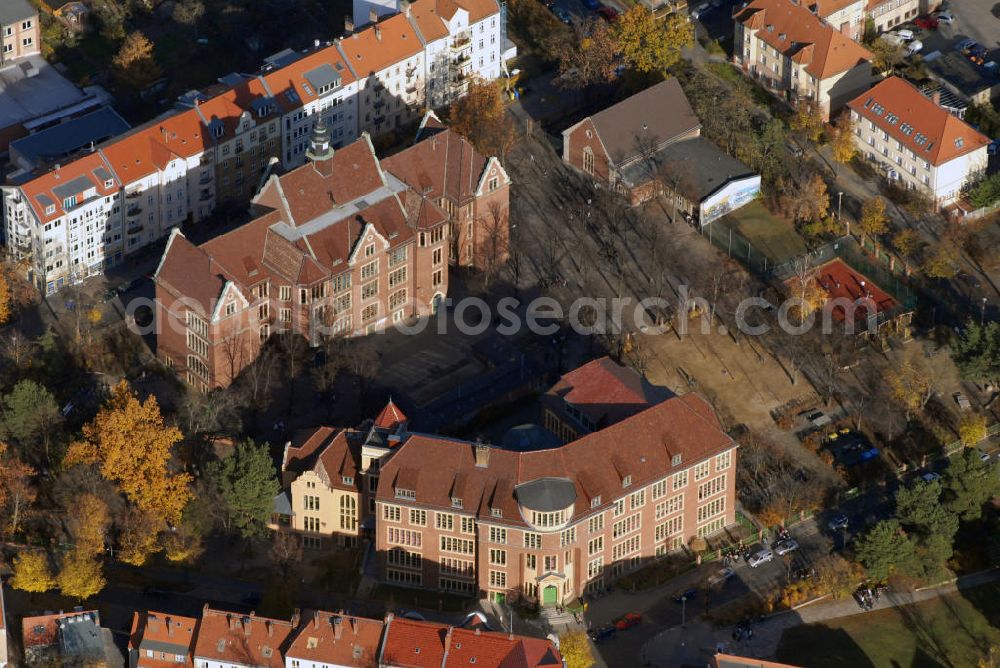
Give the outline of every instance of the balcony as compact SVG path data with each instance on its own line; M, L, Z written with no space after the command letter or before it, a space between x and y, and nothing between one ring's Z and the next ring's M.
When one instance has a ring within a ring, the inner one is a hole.
M128 207L127 214L128 217L134 217L140 215L143 211L142 207L138 206Z
M129 227L126 233L131 236L139 234L143 231L144 227L142 224L137 226Z
M378 109L382 108L385 104L385 101L383 100L376 100L373 104L374 109Z
M202 202L208 201L212 199L212 194L208 189L203 189L199 197L199 201Z
M450 49L454 52L458 52L462 51L471 47L471 39L468 35L464 35L456 38L454 42L451 44Z
M472 59L470 53L465 53L458 56L451 61L452 68L461 68L470 63Z
M417 86L414 84L410 85L408 85L405 89L405 93L409 95L415 94L417 90Z
M126 197L127 200L133 200L141 197L142 193L141 191L134 191L132 192L126 193L125 197Z
M211 183L213 179L213 175L211 171L203 172L199 180L199 185L206 185Z

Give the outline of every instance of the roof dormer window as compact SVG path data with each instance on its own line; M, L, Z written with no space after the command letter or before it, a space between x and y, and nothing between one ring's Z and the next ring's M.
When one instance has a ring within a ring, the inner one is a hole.
M352 485L354 484L354 480L352 476L348 476L344 475L346 476L342 476L342 480L343 484L348 485Z
M53 204L49 204L45 209L46 216L47 215L53 215L55 212L55 205Z
M396 488L395 493L396 498L405 499L415 500L415 491L407 489L400 488Z
M457 497L451 497L451 504L453 508L461 509L463 506L463 502L461 498Z
M627 475L622 478L622 487L624 488L629 487L632 483L632 477L631 475Z
M492 517L497 518L502 518L503 514L502 509L498 508L493 508L492 507L491 512Z
M682 462L682 455L680 454L674 454L671 461L672 466L679 466Z
M601 496L599 495L591 499L591 505L590 503L591 508L597 508L601 503Z

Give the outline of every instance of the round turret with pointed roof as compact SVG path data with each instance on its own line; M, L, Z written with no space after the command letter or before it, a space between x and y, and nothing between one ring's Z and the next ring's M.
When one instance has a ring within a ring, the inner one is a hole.
M321 119L314 128L310 138L310 145L305 154L308 159L315 162L328 160L332 158L334 153L330 140L330 132Z

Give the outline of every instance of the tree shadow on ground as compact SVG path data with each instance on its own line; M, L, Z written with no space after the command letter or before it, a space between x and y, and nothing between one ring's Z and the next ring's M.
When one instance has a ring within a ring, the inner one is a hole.
M876 668L874 664L848 633L841 629L833 628L820 624L813 624L788 629L782 637L777 652L777 660L798 665L806 665L812 668L840 668L846 666L854 668Z

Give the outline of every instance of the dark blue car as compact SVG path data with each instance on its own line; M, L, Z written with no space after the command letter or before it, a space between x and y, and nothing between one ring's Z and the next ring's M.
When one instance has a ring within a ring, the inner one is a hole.
M596 644L600 643L614 636L616 632L616 628L613 626L605 626L592 631L590 634L592 641Z
M595 11L599 9L601 5L599 0L582 0L583 4L590 10Z

